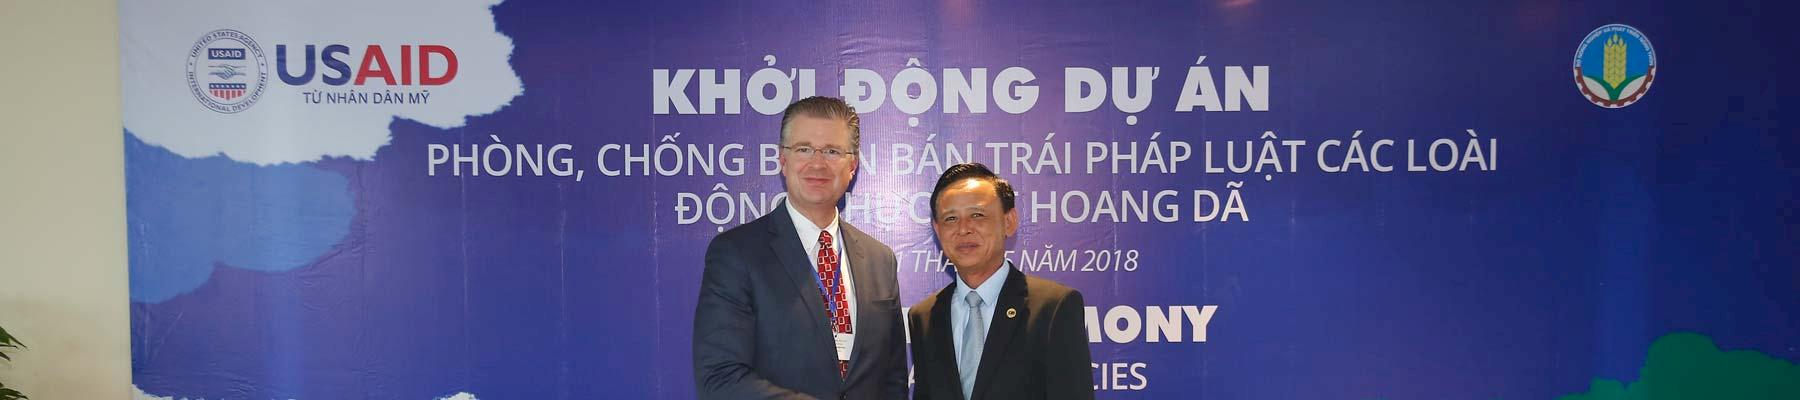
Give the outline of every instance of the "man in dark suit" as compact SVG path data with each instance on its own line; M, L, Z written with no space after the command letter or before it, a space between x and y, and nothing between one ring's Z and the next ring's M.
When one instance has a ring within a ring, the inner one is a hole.
M939 177L931 197L934 233L944 253L955 267L957 277L951 284L913 306L909 312L912 357L914 365L914 399L1093 399L1090 358L1084 321L1084 303L1080 292L1046 279L1025 275L1005 260L1005 241L1019 228L1013 190L1009 183L979 163L953 165Z
M906 396L905 337L899 308L895 257L892 249L840 219L837 207L857 169L857 150L860 146L859 117L843 100L813 96L790 105L782 117L780 164L788 198L765 216L717 235L706 249L704 273L694 320L693 357L697 395L704 399L901 399Z

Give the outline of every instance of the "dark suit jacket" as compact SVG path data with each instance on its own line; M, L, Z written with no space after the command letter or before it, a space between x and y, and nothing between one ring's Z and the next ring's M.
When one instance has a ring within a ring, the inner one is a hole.
M1027 276L1017 269L1012 269L1002 287L991 321L976 377L973 399L1090 399L1094 397L1083 299L1078 291L1049 280ZM949 307L960 303L952 299L955 281L912 307L909 312L912 357L914 365L914 399L963 400ZM1008 309L1016 311L1016 315L1009 317Z
M847 379L840 379L832 337L815 273L783 202L767 215L717 235L707 247L704 272L694 317L693 360L697 393L701 399L807 399L904 399L907 390L903 326L899 309L895 254L889 247L841 220L838 247L850 264L856 300L855 336Z

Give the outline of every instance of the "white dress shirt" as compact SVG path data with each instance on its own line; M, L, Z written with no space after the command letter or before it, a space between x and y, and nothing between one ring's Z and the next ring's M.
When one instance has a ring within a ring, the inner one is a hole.
M832 246L838 258L838 268L848 308L852 335L849 348L854 348L854 335L861 332L856 329L857 322L857 299L855 295L854 279L845 253L844 238L841 231L838 216L834 208L832 221L823 229L819 228L810 220L796 210L792 204L787 204L786 208L805 251L807 259L814 269L815 276L813 282L814 287L822 289L818 279L818 264L819 238L821 230L831 232ZM830 312L829 306L825 311Z

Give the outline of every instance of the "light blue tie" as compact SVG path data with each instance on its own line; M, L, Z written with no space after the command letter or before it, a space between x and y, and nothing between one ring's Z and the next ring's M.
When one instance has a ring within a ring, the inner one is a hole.
M962 339L962 351L959 355L958 366L963 392L965 400L973 398L972 392L978 370L986 334L985 330L984 315L980 312L984 302L977 292L971 291L964 297L968 307L968 318L963 329L964 335Z

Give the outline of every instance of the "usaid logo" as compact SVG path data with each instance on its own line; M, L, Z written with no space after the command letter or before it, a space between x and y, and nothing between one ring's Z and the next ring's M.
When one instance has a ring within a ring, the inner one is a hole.
M188 57L186 75L191 92L202 105L216 112L230 114L240 112L255 104L260 98L268 82L267 62L262 50L254 40L242 32L228 29L221 29L206 33L191 47Z
M389 86L436 86L451 83L458 73L459 65L457 55L451 48L441 45L419 44L387 45L371 44L354 47L342 44L305 44L297 48L284 44L276 44L276 55L279 77L286 84L296 86L308 85L316 81L331 86L379 84Z
M426 88L451 84L460 72L457 53L448 46L432 44L365 45L325 44L275 44L274 74L270 73L270 61L255 40L238 30L221 29L207 33L190 48L187 66L187 76L190 89L203 106L216 112L227 114L238 113L254 105L264 94L273 74L285 86L301 88L301 104L416 105L429 104L432 93ZM378 90L364 86L385 87Z

